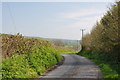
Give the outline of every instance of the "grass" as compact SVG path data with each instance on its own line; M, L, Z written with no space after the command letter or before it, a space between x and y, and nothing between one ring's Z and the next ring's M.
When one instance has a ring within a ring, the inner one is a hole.
M113 57L108 54L106 54L100 51L92 50L82 50L81 52L77 53L78 55L83 56L91 60L97 64L100 68L103 74L103 77L106 79L115 79L119 78L120 74L120 70L118 69L120 66L120 64L116 61L115 61Z

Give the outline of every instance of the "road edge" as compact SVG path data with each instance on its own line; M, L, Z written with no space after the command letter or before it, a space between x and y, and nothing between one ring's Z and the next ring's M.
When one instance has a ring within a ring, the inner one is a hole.
M62 60L57 64L48 69L47 72L46 72L38 77L38 78L42 78L43 77L47 75L45 74L47 74L55 69L63 64L65 60L65 58L66 57L62 56Z

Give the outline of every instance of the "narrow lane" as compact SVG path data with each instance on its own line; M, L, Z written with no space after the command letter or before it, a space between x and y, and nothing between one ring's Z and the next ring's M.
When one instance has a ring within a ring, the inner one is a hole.
M62 53L62 54L65 58L65 60L63 64L52 71L51 71L44 76L40 76L40 77L45 78L77 78L82 79L80 78L84 79L86 78L90 79L94 79L99 80L103 77L102 76L101 72L98 66L93 62L88 59L85 58L81 56L79 56L73 53Z

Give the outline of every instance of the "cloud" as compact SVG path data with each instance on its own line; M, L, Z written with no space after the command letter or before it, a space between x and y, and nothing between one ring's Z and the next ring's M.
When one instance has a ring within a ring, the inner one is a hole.
M99 22L102 16L92 16L90 17L86 17L79 20L73 23L66 25L65 26L77 28L77 27L89 25L90 26L94 25L98 20Z
M88 9L79 11L71 12L63 12L59 14L61 18L61 19L69 21L69 20L72 21L71 20L75 22L71 22L65 24L64 27L69 28L73 30L77 30L82 28L86 29L86 32L90 32L95 24L96 24L97 21L100 21L101 18L106 11L107 10L101 9Z
M80 29L85 29L85 35L86 33L90 33L90 32L95 24L96 24L96 22L100 20L102 16L90 16L92 17L87 17L79 20L73 23L66 24L63 26L71 30L76 31Z
M61 30L59 29L58 33L60 30L61 32L63 28L64 30L62 31L66 30L66 31L62 33L67 34L67 32L72 35L74 34L74 35L78 35L78 36L76 36L76 40L79 35L80 36L80 29L85 29L85 34L90 32L95 24L96 24L96 22L100 20L103 15L106 11L105 9L87 9L83 10L82 8L82 10L70 12L69 10L69 12L65 11L67 12L62 12L56 15L57 18L54 20L53 20L56 24L56 21L59 25L60 27L61 25Z
M105 13L105 10L91 9L86 9L88 10L84 10L73 12L63 12L59 14L60 17L66 19L77 19L89 16L97 15Z

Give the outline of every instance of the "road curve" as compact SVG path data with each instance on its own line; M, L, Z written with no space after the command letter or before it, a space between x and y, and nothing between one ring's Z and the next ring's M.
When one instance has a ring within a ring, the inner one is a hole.
M79 56L74 53L60 53L64 56L65 60L64 63L60 66L59 66L55 69L47 73L46 75L42 76L42 78L76 78L83 79L87 78L88 79L92 79L101 80L102 76L101 72L98 66L93 62L88 59L84 58L86 57Z

